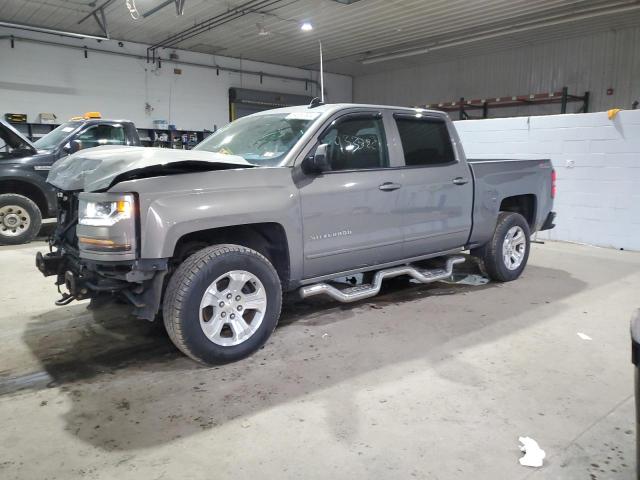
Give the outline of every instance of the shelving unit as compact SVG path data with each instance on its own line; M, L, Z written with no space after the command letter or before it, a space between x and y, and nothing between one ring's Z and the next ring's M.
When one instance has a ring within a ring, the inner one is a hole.
M143 146L148 146L177 149L185 149L189 150L202 141L214 131L206 130L177 130L146 128L138 128L138 133ZM58 124L30 123L12 123L10 124L30 140L35 141L47 134L60 125Z
M459 112L459 116L460 120L478 118L489 119L489 110L492 108L503 108L521 106L527 106L549 104L561 104L560 114L567 113L567 105L571 102L582 102L583 104L579 111L581 113L587 113L589 108L589 98L590 94L587 90L582 96L569 94L568 87L563 87L562 91L526 95L510 96L468 100L463 97L458 100L426 104L418 107L420 108L433 109L448 112ZM468 110L481 110L481 116L477 117L470 116Z
M37 140L50 132L58 126L58 124L30 123L11 123L11 125L30 140L33 141Z
M138 128L138 132L143 146L150 146L164 148L181 149L185 149L189 150L199 143L214 131L202 130L204 131L186 130L177 130L145 128Z

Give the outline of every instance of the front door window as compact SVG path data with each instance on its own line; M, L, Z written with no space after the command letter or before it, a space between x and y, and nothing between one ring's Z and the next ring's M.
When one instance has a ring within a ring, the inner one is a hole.
M383 168L389 166L382 119L366 116L349 118L339 121L323 135L319 142L328 145L327 153L332 171L367 169Z
M125 133L123 127L119 125L96 125L90 127L78 136L77 140L81 142L81 149L96 147L106 145L125 145Z

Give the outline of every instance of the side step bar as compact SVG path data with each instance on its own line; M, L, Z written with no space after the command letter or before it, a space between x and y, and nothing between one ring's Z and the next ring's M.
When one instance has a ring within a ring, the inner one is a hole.
M453 265L465 262L465 257L461 256L453 256L447 258L446 264L445 268L431 269L419 269L410 265L400 266L378 271L375 275L372 284L363 284L358 286L341 289L336 288L326 283L320 283L302 287L299 291L302 298L306 298L312 296L322 294L326 294L339 302L348 303L357 301L377 295L382 287L382 281L387 278L391 278L403 275L409 275L414 279L422 283L430 283L448 278L453 274Z

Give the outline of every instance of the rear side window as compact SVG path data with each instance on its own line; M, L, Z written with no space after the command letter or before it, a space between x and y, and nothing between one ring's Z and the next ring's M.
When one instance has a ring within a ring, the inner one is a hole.
M431 166L448 164L454 162L455 158L449 134L444 121L438 119L397 116L395 118L401 139L406 166Z

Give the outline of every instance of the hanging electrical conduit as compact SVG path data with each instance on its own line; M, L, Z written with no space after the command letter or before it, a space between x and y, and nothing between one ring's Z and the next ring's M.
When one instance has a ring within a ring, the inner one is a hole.
M159 42L147 48L147 61L155 62L157 50L174 47L179 43L189 39L220 26L221 26L252 13L259 13L269 7L276 7L285 0L249 0L244 3L198 23L186 29L174 34Z

